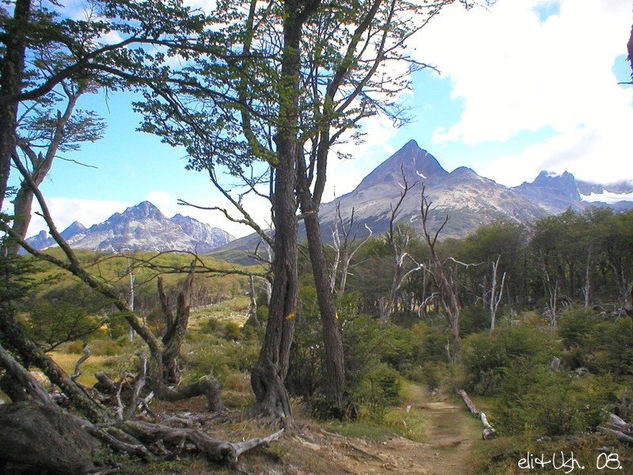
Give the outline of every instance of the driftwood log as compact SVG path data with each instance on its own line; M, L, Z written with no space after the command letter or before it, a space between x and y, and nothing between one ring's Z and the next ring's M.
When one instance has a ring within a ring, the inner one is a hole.
M481 420L483 428L482 431L482 439L486 440L492 437L495 433L495 429L490 425L488 421L485 413L478 411L475 405L468 395L465 391L460 389L457 392L462 398L469 411L473 416L477 417Z
M603 432L615 436L617 439L630 444L633 443L633 426L622 419L613 413L608 413L609 421L603 426L599 426L598 429Z

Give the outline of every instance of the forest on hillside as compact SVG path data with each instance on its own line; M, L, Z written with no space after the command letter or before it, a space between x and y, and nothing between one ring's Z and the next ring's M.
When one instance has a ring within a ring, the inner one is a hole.
M630 388L633 375L633 213L594 209L580 215L571 211L527 224L500 222L482 227L466 239L441 239L449 215L432 230L426 225L433 205L421 190L420 233L395 221L410 184L404 182L401 197L393 203L387 234L361 237L350 216L339 216L336 230L321 230L319 212L327 180L328 163L344 140L362 140L362 121L381 114L400 126L409 118L398 98L410 88L412 72L430 67L411 56L407 41L452 2L474 7L470 1L419 2L372 0L335 4L314 0L217 2L209 13L178 0L89 1L79 16L62 3L15 0L0 6L0 204L11 208L1 216L0 302L0 470L30 473L200 473L220 470L314 472L427 469L439 463L444 471L511 471L534 462L527 453L573 454L600 470L620 468L630 461L633 437ZM220 213L230 221L249 226L261 239L254 266L241 266L189 252L103 254L73 249L59 232L41 188L56 161L103 136L104 121L93 112L76 107L83 94L122 92L134 93L140 131L153 134L187 156L186 169L204 174L230 207L184 203ZM56 246L35 250L25 239L34 212L42 216ZM269 201L272 232L263 228L243 203L248 193ZM323 231L335 234L333 245L323 242ZM418 449L438 459L412 458ZM301 221L307 240L297 238Z

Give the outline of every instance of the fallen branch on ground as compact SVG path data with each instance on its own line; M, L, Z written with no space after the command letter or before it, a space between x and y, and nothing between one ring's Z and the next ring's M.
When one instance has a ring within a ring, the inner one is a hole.
M633 425L628 423L618 416L612 413L608 413L609 419L605 426L599 426L598 429L602 432L610 434L614 436L619 440L629 443L633 443Z
M486 416L484 412L479 412L473 402L465 391L460 389L457 392L462 398L470 413L475 417L479 417L481 421L483 426L482 433L482 439L486 440L494 435L496 431L489 423Z

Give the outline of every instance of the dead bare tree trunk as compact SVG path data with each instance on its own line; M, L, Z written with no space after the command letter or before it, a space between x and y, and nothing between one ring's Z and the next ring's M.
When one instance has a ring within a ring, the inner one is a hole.
M176 383L180 382L182 371L180 364L180 350L186 334L190 312L191 296L195 271L195 261L192 262L190 271L177 298L177 308L175 318L167 318L173 322L168 328L162 339L164 348L162 353L163 375L163 380L168 383Z
M480 418L483 427L482 432L482 439L486 440L493 436L496 432L494 428L490 425L485 414L485 413L478 411L476 407L468 395L464 390L458 390L457 392L462 398L470 413L474 416Z
M428 226L428 220L432 202L428 200L425 194L424 186L421 193L421 207L420 209L423 233L430 251L433 267L432 273L440 289L440 298L443 306L448 315L449 321L455 340L456 345L459 341L459 331L460 307L454 283L450 281L444 268L444 265L435 249L438 237L448 221L448 215L432 236Z
M344 294L345 290L351 262L355 255L362 246L369 241L373 233L371 228L365 224L365 227L369 233L365 238L360 241L356 241L356 234L351 235L354 228L354 215L355 211L353 207L347 224L343 219L340 210L340 202L336 202L336 212L335 227L332 234L333 240L332 246L335 252L335 254L330 275L330 288L332 293L336 291L340 294ZM338 290L336 284L336 280L339 264L341 264L341 272L339 281ZM341 233L343 238L341 241Z
M544 271L544 281L548 296L548 302L546 305L545 313L549 320L550 326L552 330L556 328L557 320L558 292L559 283L557 278L552 284L548 271L544 266L543 273Z
M499 255L496 260L492 262L492 278L490 296L490 332L494 331L497 311L501 300L503 295L503 291L506 274L505 271L502 276L500 285L497 294L497 278L498 268L500 257Z
M131 262L128 258L128 269L129 281L128 302L129 312L134 312L135 298L134 287L135 277L133 273L132 268ZM129 341L133 341L135 335L134 330L130 325L129 329L128 336Z
M391 284L388 295L379 301L380 320L382 324L386 324L389 320L394 311L398 294L403 283L408 276L424 268L424 265L418 264L408 252L409 243L412 236L412 230L409 228L404 228L395 224L400 208L408 193L417 183L409 186L401 166L402 189L400 197L395 206L391 205L391 211L388 230L385 238L391 250L393 260L392 271L393 272ZM407 270L406 265L407 258L416 266Z
M249 275L249 295L250 301L248 313L249 317L248 318L247 323L257 328L261 327L261 324L258 318L257 313L257 297L255 288L254 277L253 275Z
M210 377L201 378L198 382L183 387L171 388L166 385L163 376L163 353L165 348L161 340L129 310L129 303L120 297L115 289L88 273L82 266L77 256L60 234L55 225L43 196L22 164L16 159L16 165L23 177L29 184L39 204L51 234L65 255L66 261L33 248L5 224L0 223L1 229L19 242L24 249L34 256L52 263L58 267L69 271L93 289L112 300L113 304L121 311L124 317L137 334L144 340L150 352L149 385L159 399L178 400L200 395L206 396L210 410L219 410L222 406L218 383ZM68 395L76 406L90 418L98 420L101 416L99 408L51 359L44 355L40 348L27 338L16 320L9 315L5 318L0 317L0 324L5 335L13 335L12 342L25 360L35 364L56 384Z

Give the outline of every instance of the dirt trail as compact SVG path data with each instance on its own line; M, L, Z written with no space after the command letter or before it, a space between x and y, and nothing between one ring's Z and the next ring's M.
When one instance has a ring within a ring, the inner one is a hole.
M421 386L413 386L407 403L423 411L425 416L425 442L417 442L401 437L396 436L381 440L363 438L345 437L325 431L310 431L295 438L301 447L322 460L327 456L328 466L327 473L347 473L360 474L379 473L434 474L470 474L467 459L470 451L480 438L481 430L479 421L471 416L459 401L451 402L448 397L440 395L429 395ZM321 473L325 467L320 463L311 469L303 463L295 465L291 464L281 473Z

